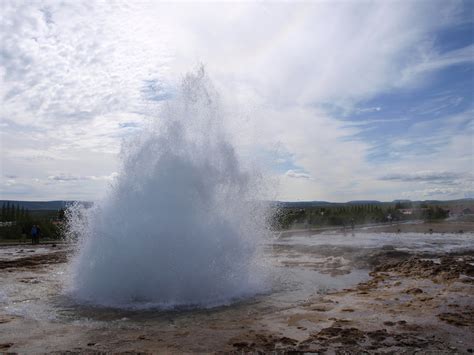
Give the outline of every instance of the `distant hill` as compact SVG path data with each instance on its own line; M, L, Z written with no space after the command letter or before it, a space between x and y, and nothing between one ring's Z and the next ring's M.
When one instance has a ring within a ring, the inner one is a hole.
M347 202L347 204L354 205L359 205L376 204L382 204L383 202L376 200L353 200L355 201L351 201Z
M277 206L287 208L299 208L322 207L334 207L352 205L388 205L393 205L398 202L403 203L411 203L414 205L425 203L433 205L434 204L444 205L456 203L459 204L469 203L473 203L474 199L470 198L464 198L466 199L446 200L435 200L417 201L413 201L405 199L397 199L390 202L387 202L375 200L356 200L345 202L312 201L288 201L290 202L282 201L277 201L273 203Z
M376 204L380 204L384 203L379 201L373 200L355 200L357 201L341 202L315 201L303 201L287 202L277 201L276 204L282 207L300 208L317 207L341 206L344 205L357 205Z
M62 200L52 201L27 201L5 200L0 200L0 206L9 202L12 205L19 205L21 209L22 207L31 211L40 210L59 210L65 208L70 205L77 201L66 201ZM92 205L92 203L88 202L80 202L86 205Z
M376 200L356 200L345 202L311 201L265 201L274 207L293 208L329 207L334 207L348 205L365 205L369 204L376 205L392 205L398 202L418 204L423 203L443 205L457 203L457 204L474 203L474 199L470 198L464 198L466 199L448 200L436 200L416 201L397 199L390 202L384 202ZM8 202L11 204L20 206L31 211L40 210L58 210L66 207L75 202L79 202L87 207L92 206L93 202L81 201L67 201L63 200L51 201L26 201L4 200L0 200L0 206Z
M276 201L275 204L280 207L293 208L300 208L317 207L321 207L333 205L337 205L339 203L333 203L325 201L294 201L296 202L288 201Z

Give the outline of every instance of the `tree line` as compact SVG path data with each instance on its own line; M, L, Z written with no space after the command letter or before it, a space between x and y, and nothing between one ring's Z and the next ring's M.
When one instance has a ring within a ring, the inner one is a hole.
M4 202L1 209L0 216L0 221L4 222L8 222L21 221L28 220L30 217L29 210L25 209L24 207L20 207L19 205L10 204L10 202Z
M384 206L372 204L350 205L340 206L299 208L289 207L278 208L272 220L271 224L274 229L287 229L295 225L303 227L330 226L350 226L358 224L376 223L422 219L426 220L443 219L449 216L449 211L437 206L430 206L426 205L411 209L410 214L405 214L403 208L411 207L411 205L404 206L401 202L394 205Z
M59 239L61 236L61 230L60 225L64 217L64 210L56 211L31 211L19 205L8 202L4 202L1 208L0 215L0 240L26 240L30 238L30 232L33 225L39 226L41 230L41 239Z

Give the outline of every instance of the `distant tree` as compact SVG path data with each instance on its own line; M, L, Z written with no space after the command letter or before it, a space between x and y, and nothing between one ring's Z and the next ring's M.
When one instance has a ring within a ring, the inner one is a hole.
M20 207L18 203L15 210L15 213L14 220L19 221L17 220L21 220L21 218Z
M1 221L6 221L6 204L5 201L2 205L1 212L1 217L0 215Z
M438 206L430 206L424 211L423 216L424 219L433 220L440 219L444 219L448 217L449 215L449 210L446 210Z
M65 219L65 211L64 209L60 209L58 212L58 217L57 215L58 220L62 220L61 221Z
M11 207L10 202L7 202L6 209L6 221L11 221L13 216L12 215L12 205Z

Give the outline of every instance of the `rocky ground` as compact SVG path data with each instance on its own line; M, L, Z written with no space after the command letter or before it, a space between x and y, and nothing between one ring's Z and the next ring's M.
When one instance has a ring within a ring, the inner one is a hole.
M277 254L291 255L289 248L308 256L324 253L331 256L322 261L316 257L299 261L288 258L282 261L284 267L303 267L335 276L350 272L351 268L366 268L371 270L368 280L347 288L329 292L316 292L304 299L292 300L274 295L264 295L253 300L211 310L156 312L120 311L68 305L58 295L61 285L56 275L64 270L69 250L63 246L51 247L37 254L26 249L6 258L0 259L0 293L0 352L40 353L47 352L133 352L223 352L336 353L473 353L474 346L474 251L436 254L402 251L387 247L362 253L353 248L310 248L280 245L272 251ZM1 292L10 293L7 301L1 299Z
M35 269L50 264L64 263L67 261L68 251L62 247L57 247L54 243L54 247L44 248L45 252L39 253L32 247L27 247L19 249L15 256L10 258L0 259L0 270L5 270L6 273L12 269Z
M276 349L286 352L342 353L346 352L393 353L437 352L448 353L472 353L474 349L474 266L474 254L450 255L442 257L439 261L427 260L421 256L397 255L382 252L374 256L371 279L352 288L313 297L303 304L274 315L275 322L286 322L288 329L294 328L291 336L278 333L248 331L231 340L231 344L236 350L269 352Z

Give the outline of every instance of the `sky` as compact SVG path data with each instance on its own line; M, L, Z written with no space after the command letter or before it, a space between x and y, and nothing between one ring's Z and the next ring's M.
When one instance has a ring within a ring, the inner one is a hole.
M474 1L381 1L235 2L194 3L146 1L18 1L0 0L0 198L18 200L95 200L104 195L118 173L121 143L140 133L148 120L159 119L159 107L172 98L184 74L203 64L218 91L226 109L224 119L241 161L255 161L275 185L274 199L283 200L325 200L330 201L410 199L414 200L474 198Z

